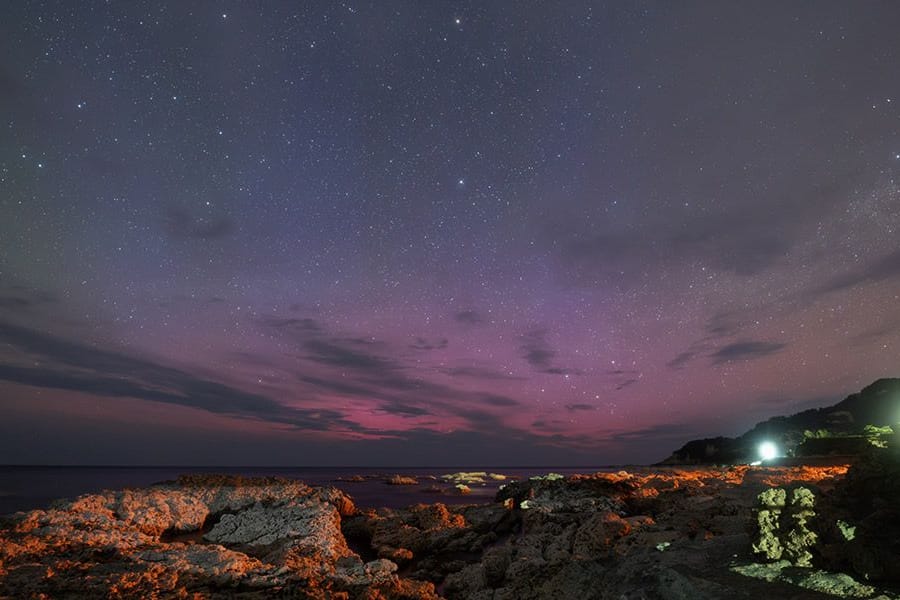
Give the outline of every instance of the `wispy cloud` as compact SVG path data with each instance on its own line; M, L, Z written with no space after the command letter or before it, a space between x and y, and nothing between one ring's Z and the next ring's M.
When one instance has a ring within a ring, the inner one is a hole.
M726 338L740 329L729 326L722 326L723 331L722 335L712 335L699 340L667 362L667 366L674 370L682 369L692 362L700 358L708 358L710 365L715 366L730 363L753 360L778 353L785 349L788 343L756 340L739 340L720 345L722 338Z
M720 365L726 363L754 360L775 354L783 350L788 345L784 343L759 341L740 341L721 347L710 355L712 360L712 365Z
M398 370L399 366L392 361L375 354L352 348L336 339L329 340L317 338L304 340L303 347L307 353L304 358L311 361L340 368L347 368L367 373L380 375Z
M275 329L285 333L297 335L305 335L322 331L322 326L315 319L309 318L286 318L271 316L263 316L258 321L261 325Z
M127 397L200 409L213 413L290 425L303 429L326 431L333 426L358 430L357 424L344 420L340 412L320 408L304 409L288 407L269 397L253 393L148 360L67 340L34 330L0 322L0 339L31 358L41 366L0 365L0 380L38 387L75 391L109 397Z
M509 397L496 394L486 394L481 397L481 402L488 405L498 407L506 408L520 405L520 402Z
M420 337L416 337L414 342L410 344L410 348L423 351L439 350L446 349L448 346L449 342L447 338L441 338L430 340Z
M682 352L666 363L668 367L676 370L683 368L693 360L697 356L697 352L694 350L687 350Z
M874 283L900 277L900 249L863 265L858 268L837 276L826 282L822 286L812 289L810 293L813 297L850 288L866 283Z
M472 326L484 324L486 322L483 316L478 312L474 310L466 310L455 313L454 316L455 321L463 324Z
M350 348L347 343L336 339L323 339L313 338L305 341L303 346L306 351L304 358L313 362L334 367L333 371L318 376L300 375L299 379L319 389L376 403L379 409L388 414L403 417L444 414L469 420L471 428L481 430L486 425L484 406L495 408L507 408L520 404L516 400L503 395L482 393L457 388L432 381L421 375L413 375L399 360L356 348Z
M710 196L725 194L733 198L727 208L705 211L692 217L689 227L685 227L682 218L643 218L640 231L625 230L617 223L606 226L581 219L582 210L558 210L554 220L540 224L548 248L558 256L563 274L583 285L627 285L636 281L638 276L661 271L673 265L701 261L723 271L746 277L752 277L772 270L794 249L811 225L828 213L844 205L848 191L862 178L863 170L848 163L836 171L823 172L822 165L812 162L802 166L807 178L779 176L776 185L780 192L761 197L736 184L734 189L707 190ZM659 174L658 185L665 185L665 175Z
M487 367L469 366L462 366L458 367L451 367L440 369L441 372L452 377L464 377L476 379L491 380L524 380L525 378Z
M17 285L0 288L0 311L20 313L28 313L45 306L58 303L59 299L55 294L45 291Z
M570 370L555 365L554 360L557 354L546 339L548 334L547 329L537 328L526 332L520 336L520 354L534 370L549 374L564 375L570 373Z
M639 378L630 378L632 379L627 379L621 382L616 386L616 390L619 391L631 386L639 382Z

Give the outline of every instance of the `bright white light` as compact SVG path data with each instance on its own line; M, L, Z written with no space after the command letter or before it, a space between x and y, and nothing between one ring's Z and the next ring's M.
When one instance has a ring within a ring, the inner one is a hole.
M778 456L778 451L776 445L769 441L767 441L760 444L758 448L758 452L761 460L764 461L772 460Z

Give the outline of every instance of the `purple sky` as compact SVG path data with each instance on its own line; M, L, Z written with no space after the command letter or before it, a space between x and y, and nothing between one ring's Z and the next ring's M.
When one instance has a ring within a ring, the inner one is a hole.
M881 376L896 376L900 323L900 40L900 6L893 2L846 3L817 1L786 3L377 2L265 3L263 11L239 2L132 2L114 5L24 1L0 6L0 463L287 465L592 465L660 460L690 438L740 433L761 419L832 403Z

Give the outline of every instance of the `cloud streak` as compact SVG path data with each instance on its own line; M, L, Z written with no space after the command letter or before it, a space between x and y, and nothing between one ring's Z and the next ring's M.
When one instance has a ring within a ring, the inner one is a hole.
M667 367L674 370L681 370L699 358L704 357L708 359L711 366L718 366L726 364L754 360L779 353L788 347L788 343L757 340L737 340L717 347L716 344L738 332L741 328L732 323L724 324L713 318L710 323L719 323L708 327L712 334L694 343L684 351L680 353L666 363Z
M440 369L440 372L452 377L461 377L486 380L495 380L518 381L524 380L524 377L513 375L497 370L485 367L471 366L461 366L459 367L452 367Z
M303 343L307 360L335 368L329 375L316 376L302 375L298 379L322 390L377 403L380 411L399 417L433 416L442 414L465 419L474 430L483 430L487 422L494 422L495 416L488 417L484 408L509 408L519 405L518 401L503 395L467 391L438 383L421 376L410 376L407 369L396 360L354 348L349 348L347 342L334 338L327 339L311 338Z
M556 351L552 348L546 338L548 333L546 329L540 328L533 329L521 335L519 348L521 357L536 371L549 374L560 375L568 374L569 370L554 365L554 359L557 355Z
M710 355L713 365L720 365L728 363L754 360L775 354L782 351L788 344L783 343L759 341L740 341L721 347Z
M49 292L38 290L17 285L14 285L0 291L0 310L9 312L24 313L29 313L45 306L55 304L59 302L58 296Z
M814 297L851 288L866 283L875 283L900 277L900 249L865 265L858 269L838 276L810 292L810 296Z
M683 218L646 217L627 228L618 223L615 227L583 222L581 208L571 211L559 210L554 222L541 223L545 241L559 259L563 272L572 280L584 285L630 285L640 277L679 265L699 262L742 277L752 277L773 269L790 253L813 223L844 204L848 192L863 176L863 170L854 165L841 165L837 172L832 165L825 173L820 165L811 162L802 166L808 177L778 176L779 193L760 196L739 185L734 188L699 190L694 193L713 197L724 194L734 197L727 209L713 210L693 214L687 228ZM656 185L666 187L675 174L666 177L659 173ZM693 204L694 198L684 197L685 205ZM884 266L893 273L894 266ZM821 182L812 186L809 181Z
M474 310L464 310L466 311L461 311L454 314L454 319L456 322L471 326L480 325L485 323L485 320L481 314Z
M410 348L423 351L439 350L446 349L449 343L448 338L439 338L434 340L430 340L420 337L416 337L414 342L410 344Z
M429 372L478 380L517 379L497 372L471 367L443 368L432 371L407 366L403 359L390 354L391 348L381 343L332 335L320 326L292 328L288 338L297 344L303 360L322 369L314 373L302 367L295 378L307 386L312 396L328 395L351 399L371 407L373 411L402 419L418 419L435 416L434 423L440 424L443 419L455 423L463 422L468 430L487 432L492 430L521 435L526 433L504 425L504 411L521 405L519 401L507 395L460 388L435 381L428 377ZM446 347L446 338L438 338L434 341L418 338L412 348L418 350L434 350ZM261 326L282 331L286 329L280 319L258 321ZM425 423L419 419L419 426Z
M0 379L19 384L86 393L109 397L127 397L194 408L218 414L265 421L318 431L327 431L334 425L359 431L357 424L342 419L340 412L319 408L309 410L287 407L269 397L249 392L147 360L82 344L7 323L0 323L0 339L41 363L39 367L8 365L0 366Z

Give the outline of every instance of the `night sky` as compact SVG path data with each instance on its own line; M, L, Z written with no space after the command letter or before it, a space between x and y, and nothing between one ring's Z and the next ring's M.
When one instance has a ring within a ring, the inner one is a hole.
M833 402L880 377L900 375L900 7L896 2L412 2L17 2L0 5L0 463L282 465L582 465L658 461L692 437L739 434L759 420Z

